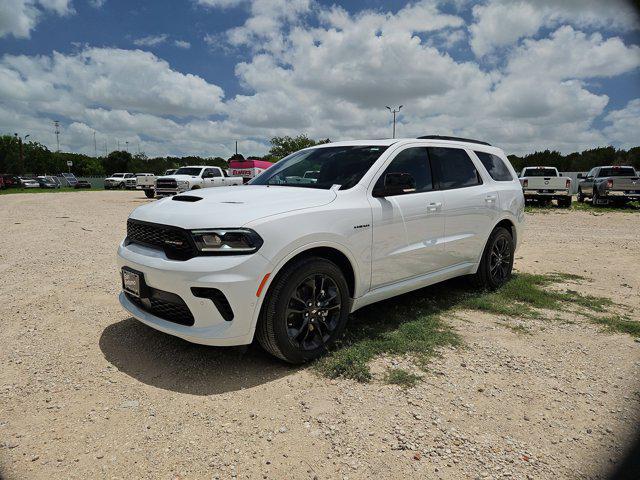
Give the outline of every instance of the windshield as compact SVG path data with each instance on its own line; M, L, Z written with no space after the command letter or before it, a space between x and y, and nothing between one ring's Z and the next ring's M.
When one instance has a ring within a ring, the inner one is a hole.
M352 187L358 183L362 177L388 147L384 146L342 146L340 147L326 147L306 150L297 152L283 159L252 180L249 184L256 185L276 185L328 189L335 185L340 185L340 189L344 190Z
M202 169L201 168L187 167L182 167L178 169L177 169L174 174L177 175L185 175L198 176L200 173Z
M112 176L112 178L119 178L124 177L124 174L122 173L114 173Z
M599 177L616 177L629 176L633 177L637 175L635 171L632 167L609 167L605 168L601 168L599 175Z
M553 177L557 176L557 170L550 168L529 168L525 170L523 177Z

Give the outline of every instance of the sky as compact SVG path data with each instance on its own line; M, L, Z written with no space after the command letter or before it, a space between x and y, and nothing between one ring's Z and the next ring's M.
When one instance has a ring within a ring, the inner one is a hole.
M152 155L230 156L236 140L244 156L266 154L271 136L307 134L310 138L335 140L389 138L392 132L392 116L385 106L403 106L398 118L397 137L413 137L428 134L452 135L483 139L511 153L522 154L548 148L567 153L604 145L626 148L640 145L640 22L631 4L621 0L490 0L354 1L281 0L0 0L0 133L26 136L56 150L53 121L60 121L60 150L91 154L120 149Z

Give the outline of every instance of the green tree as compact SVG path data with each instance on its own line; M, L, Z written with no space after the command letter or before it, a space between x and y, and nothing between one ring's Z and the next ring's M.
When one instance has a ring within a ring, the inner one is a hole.
M329 143L330 139L320 140L318 141L308 138L306 134L302 134L295 137L288 136L278 137L273 137L271 140L271 147L268 154L270 158L269 161L277 161L298 150L320 144Z

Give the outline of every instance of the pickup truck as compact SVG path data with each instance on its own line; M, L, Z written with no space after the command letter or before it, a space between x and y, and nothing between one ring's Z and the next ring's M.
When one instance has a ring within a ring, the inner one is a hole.
M602 166L592 168L585 176L579 174L578 202L584 202L587 197L590 197L593 205L624 204L630 201L640 200L640 178L635 170L632 166Z
M222 168L214 166L186 166L180 168L172 175L157 178L155 185L155 195L159 197L173 195L191 190L213 187L243 185L243 177L229 177Z
M131 188L131 185L127 185L127 180L131 180L135 181L135 175L132 173L115 173L109 177L104 180L104 189L118 189ZM133 184L133 188L135 188L135 184Z
M556 200L559 207L569 208L572 202L571 187L571 179L568 177L563 177L555 167L537 166L532 167L525 167L521 172L519 177L523 190L525 201L530 202L536 202L547 206L552 200Z
M136 189L144 191L147 198L153 198L155 195L155 186L156 176L151 173L136 173Z

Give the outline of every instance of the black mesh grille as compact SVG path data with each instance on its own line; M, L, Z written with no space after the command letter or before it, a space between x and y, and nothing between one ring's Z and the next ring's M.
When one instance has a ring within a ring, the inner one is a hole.
M194 318L191 312L183 300L177 295L162 291L150 288L150 298L141 299L127 293L125 294L129 300L141 309L155 316L167 321L191 327L194 323Z
M168 258L178 260L185 260L196 256L197 251L191 240L190 235L186 231L176 227L150 223L129 219L127 222L127 242L139 244L156 248L163 250Z

